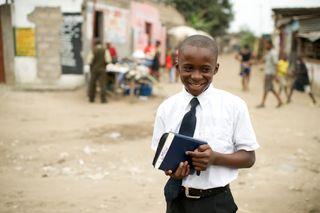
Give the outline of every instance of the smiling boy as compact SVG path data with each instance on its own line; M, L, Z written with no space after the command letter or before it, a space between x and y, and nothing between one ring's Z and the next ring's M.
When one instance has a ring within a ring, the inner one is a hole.
M187 161L181 162L179 168L174 172L166 170L165 174L171 177L169 180L181 180L178 193L172 195L166 198L167 204L167 213L188 213L237 212L237 207L234 201L229 187L229 183L236 179L238 174L238 168L249 168L255 163L255 151L259 146L257 143L255 135L250 119L246 103L240 98L225 91L217 89L212 86L212 80L219 70L218 57L218 50L215 41L208 37L200 35L195 35L187 38L180 44L179 48L178 63L176 67L184 87L183 91L172 96L167 99L159 106L155 120L152 142L152 149L156 150L159 140L163 133L171 131L178 132L183 118L186 112L190 110L190 101L196 97L199 103L196 107L196 126L194 132L193 137L206 141L209 144L201 145L198 149L185 153L192 157L192 163L196 171L201 171L200 175L191 172Z

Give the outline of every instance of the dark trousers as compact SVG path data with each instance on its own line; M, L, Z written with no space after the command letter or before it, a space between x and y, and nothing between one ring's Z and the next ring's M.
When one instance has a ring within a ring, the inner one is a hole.
M172 201L168 202L167 203L167 208L166 213L235 213L238 209L235 203L231 192L229 188L229 186L228 188L222 192L216 195L211 196L198 199L196 199L186 198L184 194L182 192L179 196L179 197Z
M101 102L105 102L106 100L106 76L105 71L100 71L102 72L91 72L90 82L89 89L89 98L91 102L93 102L95 98L96 92L96 85L97 81L99 83L100 91L100 96Z

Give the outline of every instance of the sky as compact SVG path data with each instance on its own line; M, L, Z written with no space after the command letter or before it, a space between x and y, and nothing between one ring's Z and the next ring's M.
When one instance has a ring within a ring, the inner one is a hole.
M233 4L234 18L230 25L229 32L238 32L242 27L246 27L250 29L255 35L259 36L265 33L271 33L274 28L274 24L272 18L272 8L283 7L281 8L296 7L320 7L320 0L229 0ZM0 0L0 4L5 2L5 0Z
M237 32L243 27L250 29L254 34L258 36L267 33L271 33L274 28L274 24L272 18L272 8L281 8L304 7L320 7L320 0L229 0L233 4L234 18L230 25L229 32Z

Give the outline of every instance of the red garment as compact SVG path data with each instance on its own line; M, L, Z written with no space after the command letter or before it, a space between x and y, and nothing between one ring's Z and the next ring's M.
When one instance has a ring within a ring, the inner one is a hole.
M144 48L144 53L151 53L155 51L155 47L153 45L149 45Z
M114 47L110 47L109 50L109 51L111 58L113 58L117 56L117 53L115 48Z
M172 58L171 54L168 54L166 57L166 67L167 69L171 69L173 64L172 62Z

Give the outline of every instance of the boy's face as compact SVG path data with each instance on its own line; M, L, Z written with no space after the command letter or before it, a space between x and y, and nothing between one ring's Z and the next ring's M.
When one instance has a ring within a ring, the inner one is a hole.
M198 96L199 95L208 88L212 81L213 76L217 73L219 66L217 62L217 56L211 51L207 48L203 48L187 45L179 52L178 64L176 66L177 70L179 71L181 80L185 87L188 92L194 96Z

